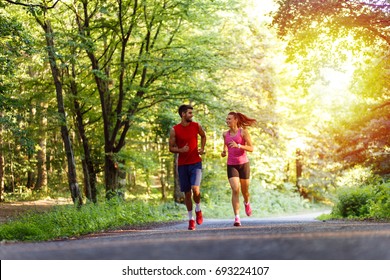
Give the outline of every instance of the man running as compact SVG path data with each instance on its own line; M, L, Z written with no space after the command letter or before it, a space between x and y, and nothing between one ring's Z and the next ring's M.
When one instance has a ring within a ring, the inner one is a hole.
M193 108L189 105L180 105L178 112L181 118L181 122L173 127L170 132L169 147L170 152L179 154L177 164L181 191L185 193L185 203L188 213L189 223L188 230L195 230L195 221L193 217L193 204L192 199L194 200L195 204L196 223L199 225L203 223L203 219L202 212L200 208L200 185L202 174L202 160L200 155L204 154L204 150L206 142L206 136L205 132L199 123L192 121L193 115ZM201 147L198 151L198 134L201 138Z

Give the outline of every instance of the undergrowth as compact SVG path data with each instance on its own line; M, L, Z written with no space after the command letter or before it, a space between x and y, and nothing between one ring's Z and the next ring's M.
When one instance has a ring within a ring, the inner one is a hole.
M84 205L80 208L70 205L55 206L52 210L44 213L29 212L0 226L0 240L38 241L81 236L85 234L103 231L128 226L137 226L157 222L165 222L182 219L179 215L182 211L178 210L182 207L173 203L156 204L154 203L145 203L141 201L133 201L125 202L114 199L97 205L89 204Z
M390 221L390 182L379 180L373 180L373 181L354 187L345 187L339 190L337 197L338 197L337 201L330 214L321 218L324 219L345 219L372 220L381 220Z

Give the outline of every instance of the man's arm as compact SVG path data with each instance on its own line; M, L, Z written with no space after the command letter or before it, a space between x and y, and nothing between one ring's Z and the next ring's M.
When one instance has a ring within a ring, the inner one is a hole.
M173 153L179 153L186 152L190 149L189 148L187 143L184 147L180 148L179 149L176 143L176 137L174 128L172 128L170 132L169 143L169 151Z
M173 127L170 132L169 143L169 151L173 153L178 153L178 148L176 144L176 140L175 131Z
M200 124L199 125L199 129L198 134L200 135L201 139L201 148L199 150L199 154L201 155L205 153L205 148L206 140L206 136L205 132Z

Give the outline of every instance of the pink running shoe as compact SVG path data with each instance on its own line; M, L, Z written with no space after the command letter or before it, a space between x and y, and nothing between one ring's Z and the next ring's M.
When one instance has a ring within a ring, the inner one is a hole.
M195 220L189 220L189 223L188 230L195 230Z
M199 226L200 225L204 222L203 221L202 211L195 211L196 215L196 222Z
M234 225L235 226L241 226L240 218L235 218Z
M250 204L251 203L246 204L244 203L246 215L249 216L251 216L252 212L252 210Z

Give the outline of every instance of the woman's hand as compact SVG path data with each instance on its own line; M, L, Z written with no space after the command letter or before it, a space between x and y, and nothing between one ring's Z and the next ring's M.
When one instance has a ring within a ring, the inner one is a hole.
M228 142L230 143L228 144L230 148L238 148L238 144L234 141L230 141L232 142Z

